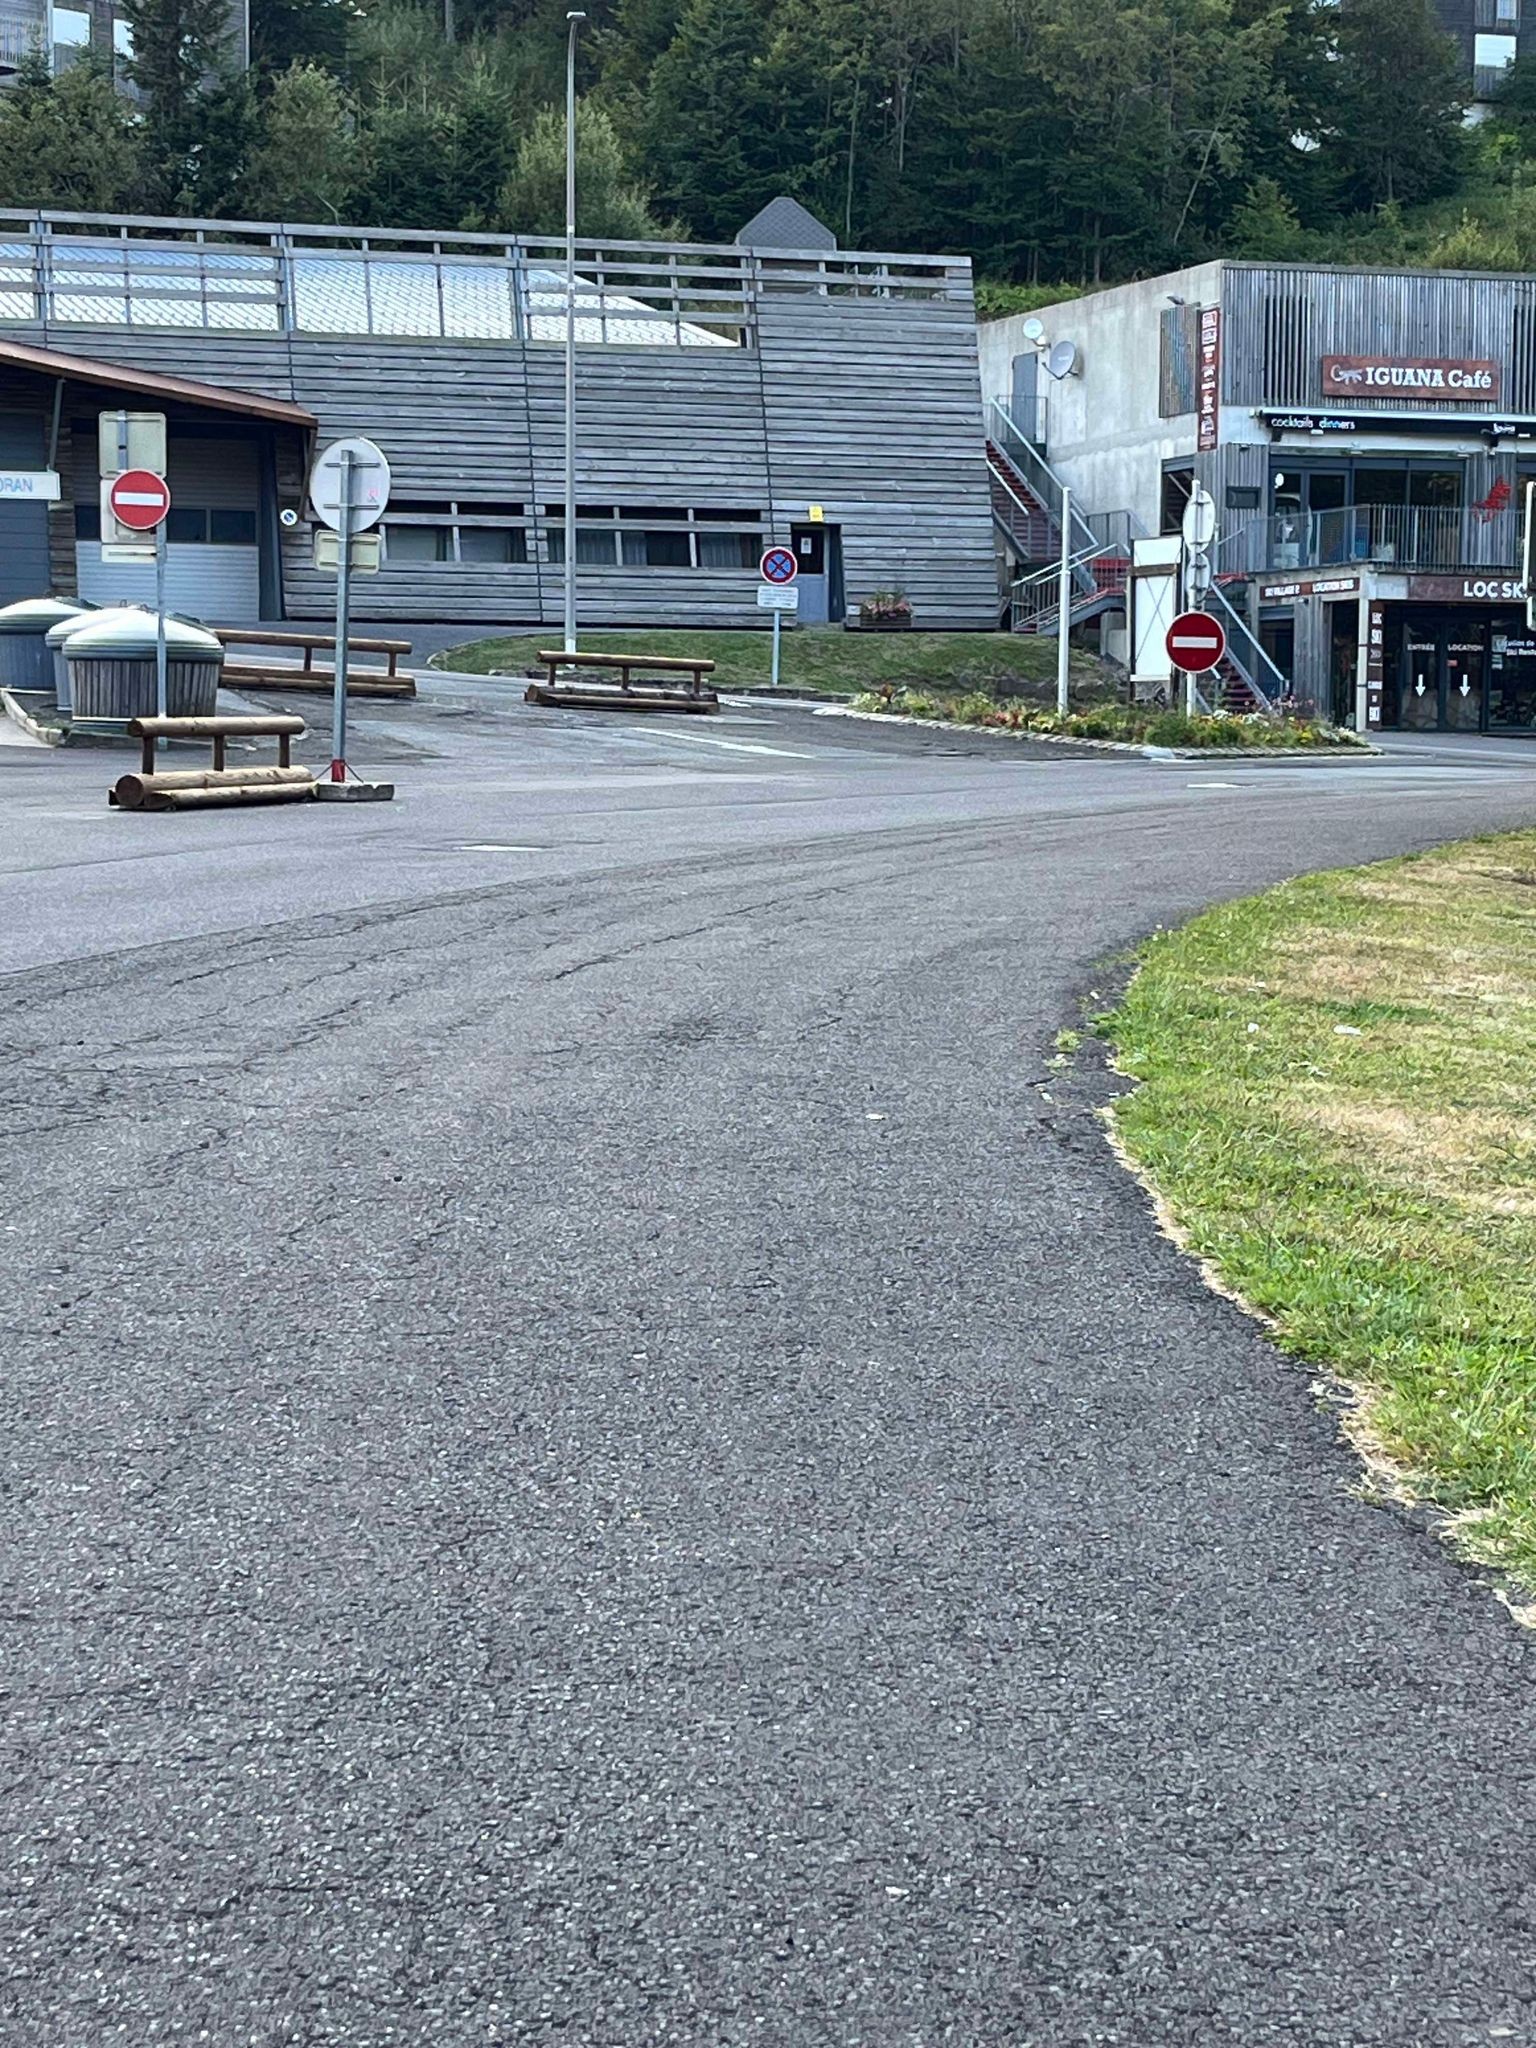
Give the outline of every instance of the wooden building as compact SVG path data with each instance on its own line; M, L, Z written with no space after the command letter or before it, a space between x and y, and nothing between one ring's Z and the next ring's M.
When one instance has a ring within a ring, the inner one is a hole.
M0 599L51 585L103 600L148 595L147 570L101 559L96 420L103 408L164 411L169 419L170 589L176 607L226 622L323 616L335 583L316 571L303 482L316 445L360 433L380 443L393 469L383 569L357 588L357 612L368 619L508 624L558 621L562 602L564 280L558 244L500 238L13 213L0 214L0 469L58 471L57 505L0 502ZM904 589L922 626L994 625L998 601L970 269L964 259L770 248L578 244L578 564L584 623L757 626L757 560L764 545L788 541L802 560L802 618L836 620L877 589Z

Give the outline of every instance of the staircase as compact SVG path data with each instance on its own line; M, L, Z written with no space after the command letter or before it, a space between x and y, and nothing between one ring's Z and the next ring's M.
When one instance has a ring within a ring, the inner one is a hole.
M1059 527L997 444L989 439L986 444L993 520L1020 562L1047 562L1060 551Z

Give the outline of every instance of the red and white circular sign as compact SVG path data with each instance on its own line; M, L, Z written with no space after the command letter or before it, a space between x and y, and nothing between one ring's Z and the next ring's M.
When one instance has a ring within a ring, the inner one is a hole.
M151 531L164 520L170 508L170 494L165 478L147 469L130 469L117 476L109 486L108 500L111 511L121 525L137 531Z
M1187 611L1176 617L1166 633L1165 647L1172 666L1185 672L1200 673L1214 668L1222 659L1226 648L1226 636L1219 619L1200 611Z

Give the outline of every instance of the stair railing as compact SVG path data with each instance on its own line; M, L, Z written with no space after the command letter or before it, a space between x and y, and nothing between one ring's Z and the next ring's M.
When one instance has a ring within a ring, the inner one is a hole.
M1247 621L1231 603L1218 583L1212 581L1204 600L1205 608L1220 619L1227 641L1226 662L1234 669L1253 696L1258 709L1271 718L1280 716L1280 704L1289 692L1283 675L1252 631Z
M1065 486L1037 447L1019 427L1005 402L994 397L987 404L987 423L989 436L1060 531ZM1095 549L1099 543L1076 504L1071 509L1071 546L1074 553Z

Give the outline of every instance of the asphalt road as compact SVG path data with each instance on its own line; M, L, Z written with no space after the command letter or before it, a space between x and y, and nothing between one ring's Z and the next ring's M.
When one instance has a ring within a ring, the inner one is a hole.
M395 806L177 818L107 814L108 755L0 757L4 1211L0 1751L0 2040L17 2048L572 2045L582 2048L1019 2048L1536 2042L1532 1644L1470 1573L1398 1511L1368 1506L1304 1371L1285 1362L1166 1245L1099 1135L1091 1073L1063 1086L1047 1057L1114 955L1154 924L1284 875L1536 818L1536 754L1418 747L1377 765L1287 768L1076 758L746 706L697 731L512 714L450 694L360 725L357 752L397 777Z

